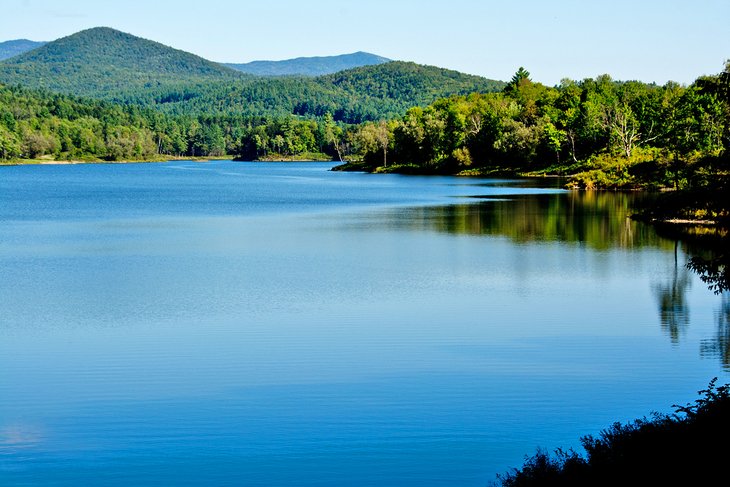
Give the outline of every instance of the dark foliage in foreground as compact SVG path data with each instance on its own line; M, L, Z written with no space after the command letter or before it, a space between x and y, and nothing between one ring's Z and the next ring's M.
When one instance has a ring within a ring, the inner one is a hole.
M630 485L718 485L718 480L722 478L730 449L725 442L730 429L730 385L717 386L714 378L706 390L700 391L701 397L692 404L675 407L675 415L654 414L651 419L644 418L625 425L617 423L602 431L598 437L586 436L580 440L587 454L583 457L574 451L557 450L554 455L541 450L527 459L522 467L497 478L501 485L511 487L542 485L579 486Z

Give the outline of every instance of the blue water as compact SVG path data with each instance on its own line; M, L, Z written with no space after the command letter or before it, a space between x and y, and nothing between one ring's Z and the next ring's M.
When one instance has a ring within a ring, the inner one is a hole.
M719 349L728 299L714 295L686 268L684 248L625 218L634 195L568 193L551 181L501 180L338 173L321 163L177 162L159 164L89 165L0 167L0 485L125 485L483 486L540 448L578 447L580 435L593 434L617 420L628 420L692 400L714 375L727 382L729 369ZM671 306L662 313L662 296L673 290Z

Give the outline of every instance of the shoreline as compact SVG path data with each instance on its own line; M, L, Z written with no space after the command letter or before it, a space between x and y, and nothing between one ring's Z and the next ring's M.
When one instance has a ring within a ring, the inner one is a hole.
M171 156L163 158L138 159L120 160L111 161L99 159L93 160L79 160L73 159L65 160L43 159L28 159L0 161L0 166L46 165L66 165L89 164L133 164L156 163L175 161L210 162L216 160L234 160L234 155L228 155L224 156L194 157Z
M248 161L240 159L233 155L226 155L224 156L211 156L199 157L171 156L163 158L137 159L108 161L100 159L92 160L79 160L73 159L65 160L43 159L28 159L0 161L0 166L46 165L65 165L88 164L133 164L156 163L175 161L209 162L221 160L225 161L246 162L334 162L334 161L317 158L298 158L294 157L266 158Z

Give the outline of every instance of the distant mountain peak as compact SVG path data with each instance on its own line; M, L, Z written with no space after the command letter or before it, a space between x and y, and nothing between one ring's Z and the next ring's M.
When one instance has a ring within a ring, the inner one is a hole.
M225 64L232 68L250 74L261 76L318 76L330 74L349 69L386 63L391 61L390 59L363 51L333 56L324 56L302 57L278 61L256 61L240 64Z
M17 39L15 40L11 40L0 42L0 61L19 55L42 46L47 42L39 41L34 41L26 39Z
M230 69L192 54L169 47L157 42L145 39L108 27L96 27L80 31L46 44L39 48L8 61L17 64L29 62L52 63L61 63L55 68L63 70L65 64L79 63L86 66L124 68L149 73L195 73L207 75L233 73Z
M62 91L104 93L118 90L126 85L152 86L162 81L177 82L205 79L241 78L242 74L234 70L187 52L179 50L108 27L97 27L81 31L45 44L40 47L0 62L0 77L28 86L41 87L54 86Z

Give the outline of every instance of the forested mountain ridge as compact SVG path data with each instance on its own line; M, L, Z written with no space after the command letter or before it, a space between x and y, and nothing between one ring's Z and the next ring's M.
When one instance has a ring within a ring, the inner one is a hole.
M94 28L54 41L39 48L0 63L0 82L62 93L150 107L172 115L260 116L265 117L294 115L313 119L330 113L337 122L354 123L400 116L413 106L424 106L442 97L473 92L487 92L502 89L503 83L444 69L402 62L394 62L357 68L319 77L255 77L206 60L197 56L108 28Z
M390 59L370 53L360 51L355 53L331 56L302 57L278 61L270 61L262 60L245 63L224 63L229 67L247 73L259 76L319 76L359 67L381 64L391 61Z
M372 98L412 101L411 106L424 105L444 96L463 95L476 92L483 93L499 91L505 87L506 83L442 68L417 64L412 62L394 61L383 64L357 68L319 77L318 81L324 84L330 84L352 95L366 93Z
M402 115L412 106L424 106L443 97L474 92L486 93L499 90L505 83L457 73L445 76L441 68L415 65L411 63L392 62L385 65L365 67L338 73L336 79L328 76L314 78L302 77L249 78L234 80L168 80L147 82L144 87L117 85L109 87L105 95L98 92L70 91L53 86L52 91L71 93L152 108L171 115L223 115L271 117L292 115L309 118L317 118L329 113L339 122L354 123L391 118ZM389 75L383 76L381 69L388 65ZM413 76L413 69L419 70L419 76Z
M42 46L47 43L45 42L32 41L27 39L18 39L14 40L11 40L0 42L0 61L16 56L37 48Z
M61 75L66 74L67 65L77 68L86 63L94 68L101 67L111 67L155 74L165 74L211 76L218 77L235 75L235 71L223 66L190 53L172 48L159 43L106 27L97 27L78 32L46 44L40 48L11 60L7 60L6 64L17 66L28 64L36 66L47 66L49 70L56 69L54 74Z
M310 118L322 117L329 112L336 121L352 124L395 117L401 115L414 106L424 106L443 97L477 92L484 93L499 91L505 83L430 66L424 66L406 62L394 61L384 64L357 68L315 78L292 77L251 79L236 83L218 82L195 87L183 86L172 97L159 90L150 89L146 91L147 100L137 100L143 104L155 103L158 109L171 114L186 114L217 113L255 116L284 115L295 115ZM160 94L153 100L149 98L156 90Z

